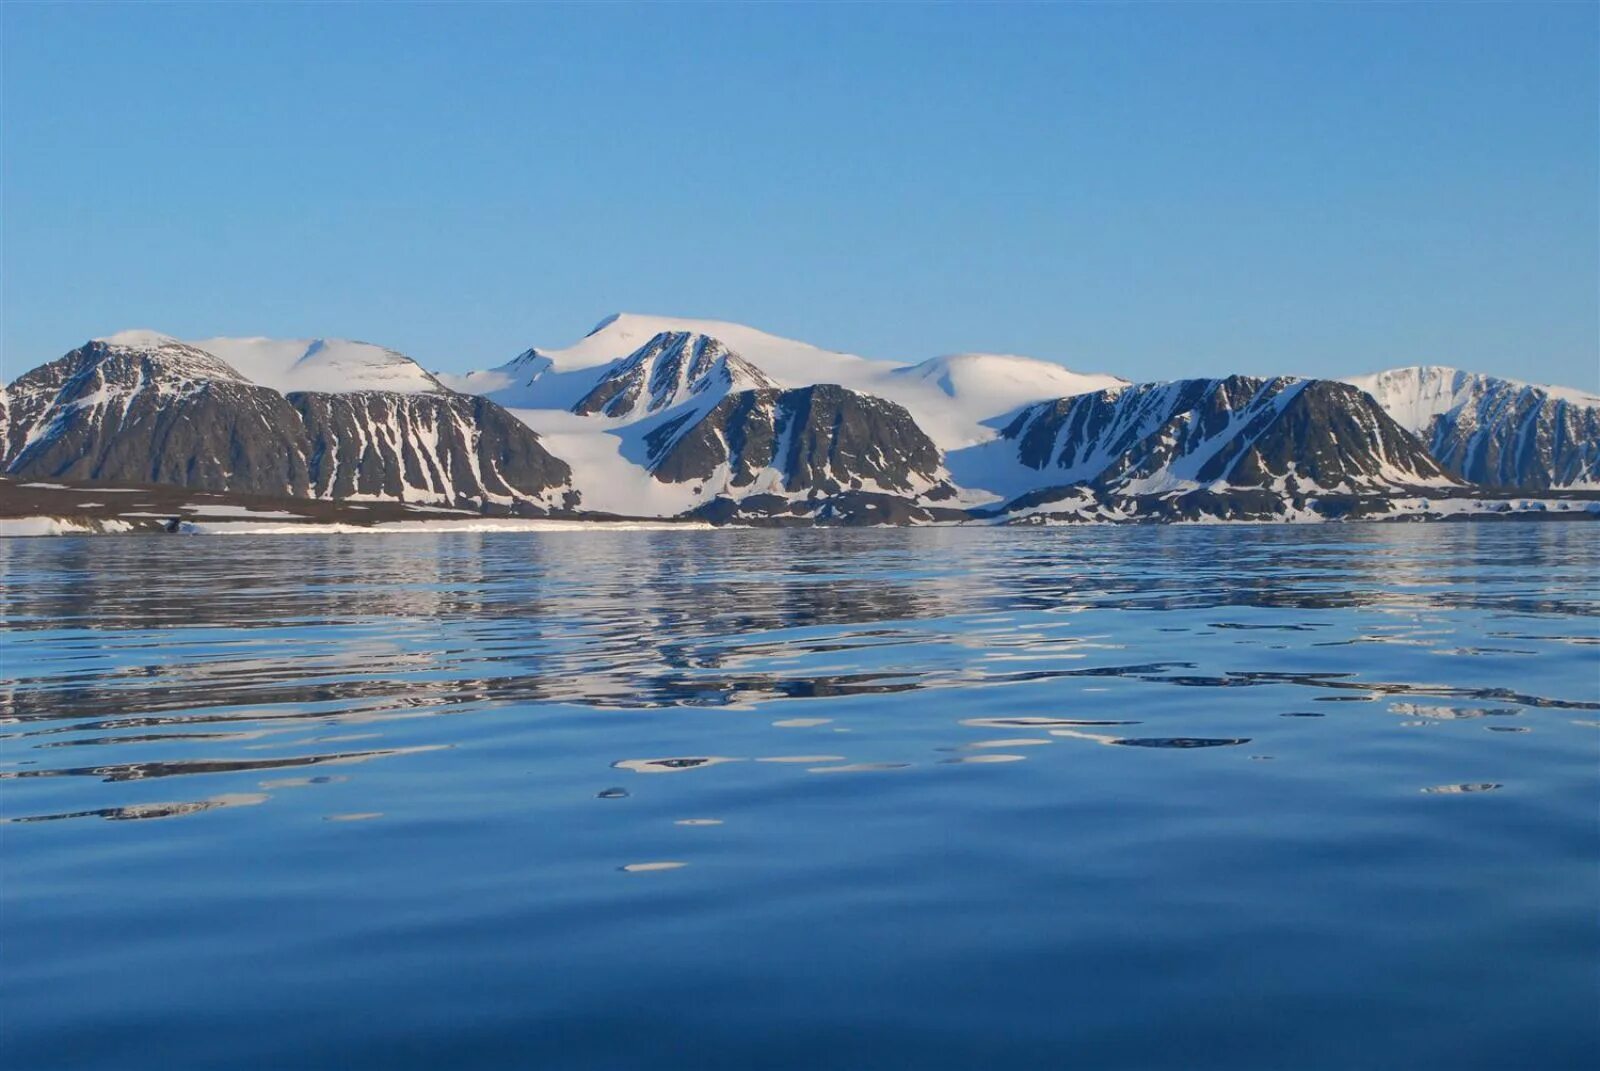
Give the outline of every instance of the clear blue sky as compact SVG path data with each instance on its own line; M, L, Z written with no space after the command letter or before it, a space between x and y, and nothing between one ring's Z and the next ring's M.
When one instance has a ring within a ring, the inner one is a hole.
M3 19L3 354L6 379L93 336L136 325L183 335L347 336L388 344L445 370L496 364L528 345L564 345L616 310L729 318L838 349L909 360L962 349L1022 352L1141 379L1238 371L1340 374L1423 360L1592 388L1600 386L1600 221L1597 217L1600 21L1595 4L836 6L5 5Z

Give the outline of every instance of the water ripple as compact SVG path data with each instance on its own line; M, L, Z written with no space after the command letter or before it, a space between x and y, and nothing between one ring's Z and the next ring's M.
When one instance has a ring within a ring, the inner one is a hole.
M1350 1067L1348 1036L1386 1037L1395 1066L1566 1066L1593 1049L1594 886L1600 525L1328 526L1311 528L641 532L570 539L508 533L434 537L0 540L0 816L6 824L3 999L16 1066L46 1066L68 1037L81 1067L125 1067L129 1036L151 1066L385 1066L639 1066L672 1049L743 1067L826 1051L839 1066L1057 1066L1066 1051L1095 1066L1293 1066Z

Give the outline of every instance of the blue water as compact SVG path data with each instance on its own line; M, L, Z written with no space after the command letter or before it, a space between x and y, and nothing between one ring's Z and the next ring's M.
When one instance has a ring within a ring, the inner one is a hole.
M1538 1068L1588 1067L1600 1039L1600 525L1490 525L648 533L0 540L6 634L0 706L0 1063L10 1071L52 1068Z

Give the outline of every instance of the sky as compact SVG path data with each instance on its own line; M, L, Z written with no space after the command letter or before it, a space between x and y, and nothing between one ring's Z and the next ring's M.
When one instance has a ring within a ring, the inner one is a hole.
M1600 374L1600 6L1589 4L608 5L56 4L0 3L0 375L7 380L94 337L138 326L186 336L351 337L385 344L444 371L497 365L528 346L563 347L614 311L729 319L846 352L908 361L963 350L1022 353L1140 380L1236 372L1345 375L1423 361L1596 390Z

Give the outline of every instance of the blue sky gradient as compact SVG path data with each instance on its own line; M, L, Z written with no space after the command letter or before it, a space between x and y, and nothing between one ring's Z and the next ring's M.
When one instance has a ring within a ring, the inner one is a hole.
M908 6L8 5L0 6L3 58L3 375L7 380L93 336L140 325L191 338L220 334L353 337L390 345L444 370L496 365L528 345L565 345L617 310L725 318L867 356L914 359L961 350L1021 352L1143 380L1239 371L1336 375L1425 361L1595 389L1600 383L1600 8L1590 4Z

